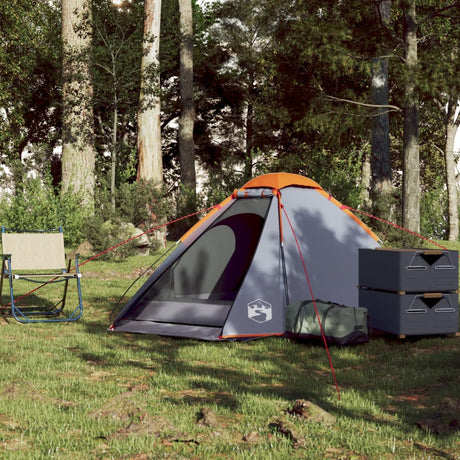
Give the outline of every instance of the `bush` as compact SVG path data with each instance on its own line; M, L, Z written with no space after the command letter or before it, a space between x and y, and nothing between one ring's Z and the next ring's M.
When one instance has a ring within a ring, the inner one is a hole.
M447 239L449 226L448 217L448 202L447 193L441 180L436 187L422 194L421 203L421 233L425 236L433 239Z
M133 227L123 227L123 223L118 219L104 220L99 216L92 216L87 219L86 224L86 237L93 247L96 253L100 253L118 244L123 242L133 236L131 231ZM110 251L101 255L100 258L103 260L118 260L135 254L136 246L136 241L127 242Z
M206 182L203 185L202 200L205 206L211 206L220 203L230 195L235 189L239 189L248 180L244 178L243 173L236 170L233 164L224 164L219 168L213 168L208 170L208 174Z
M117 204L116 209L116 216L126 222L129 222L142 229L146 229L151 228L163 222L167 219L170 208L170 204L164 189L159 189L149 182L143 181L122 184L118 189L116 200Z
M96 214L87 218L85 226L85 237L92 245L96 252L101 252L115 245L132 236L127 229L123 229L124 224L129 223L140 229L145 231L165 223L170 216L171 211L175 209L170 198L165 196L166 192L145 181L130 183L125 183L119 186L115 199L116 205L114 210L111 200L110 192L103 187L96 193ZM105 259L114 259L121 258L134 254L137 242L131 242L122 245L102 256ZM149 236L150 244L150 250L155 250L159 248L161 238L155 238L154 233Z
M167 235L170 240L177 240L197 222L201 216L195 214L196 211L205 207L204 203L200 203L200 199L195 192L195 190L190 189L181 184L180 187L174 195L174 202L170 209L175 209L174 216L168 216L180 220L167 226ZM191 215L185 219L184 217Z
M81 201L76 195L66 194L60 196L55 194L49 180L29 179L20 187L14 196L3 198L0 204L1 225L7 228L22 230L47 230L57 228L62 225L64 229L65 244L70 247L76 247L83 239L83 229L86 213L85 209L81 205Z

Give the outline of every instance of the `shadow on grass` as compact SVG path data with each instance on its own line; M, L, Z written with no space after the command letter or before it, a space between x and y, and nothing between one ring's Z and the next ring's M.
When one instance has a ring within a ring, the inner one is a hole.
M371 411L367 414L359 414L361 418L381 424L402 424L409 433L416 426L427 432L434 433L440 436L455 436L460 428L460 393L459 380L460 362L458 358L460 350L459 340L443 336L417 337L401 340L389 335L380 335L363 348L358 360L349 367L339 365L339 378L344 388L358 392L361 398L375 405L376 411ZM350 417L357 417L359 413L349 412Z
M103 317L89 318L87 310L80 322L88 333L96 335L104 334L109 336L114 348L102 356L81 349L79 356L84 361L99 362L102 367L108 368L120 366L146 368L141 358L152 354L156 355L155 372L183 380L186 375L187 387L164 397L174 403L178 399L191 404L199 404L214 403L233 410L239 407L238 395L245 393L266 396L272 398L294 399L302 397L324 402L329 391L325 391L322 382L327 386L333 385L325 351L320 345L305 346L292 344L286 339L275 338L245 342L207 342L198 340L150 335L106 332L110 325L108 318L111 312L106 300L93 298L93 304L101 306L105 303L106 311ZM117 349L130 349L140 356L138 362L128 361L121 363L117 358ZM230 362L226 359L229 353L238 355ZM259 367L269 367L269 372L258 372ZM187 360L182 357L184 353L195 358ZM198 357L209 352L210 356L208 362L206 356ZM107 355L112 355L113 360L107 359ZM310 358L312 351L315 358Z
M21 318L21 312L25 315L30 317L30 319L37 320L51 318L51 319L59 317L60 299L51 301L47 297L33 294L29 294L23 298L19 295L15 301L15 305L18 311L17 313ZM11 320L15 321L12 311L10 297L4 295L1 299L1 316L7 321ZM71 310L72 306L67 306L66 309Z
M93 317L89 308L80 323L88 334L109 336L110 349L103 353L81 350L74 351L82 361L94 363L103 370L120 368L146 370L151 370L153 375L149 379L149 386L165 389L162 399L173 404L185 403L198 406L213 404L232 411L242 411L242 395L276 401L286 401L286 407L297 399L308 399L334 415L357 420L366 420L378 426L391 425L410 434L416 425L427 431L438 432L440 436L456 436L460 416L459 356L460 348L459 340L442 337L411 338L402 341L390 336L373 337L368 344L345 347L331 346L330 351L343 401L337 400L333 378L324 346L317 341L296 343L280 338L269 338L246 342L210 342L161 336L106 332L110 324L109 317L113 308L113 300L95 296L86 302L98 309ZM128 349L140 358L120 360L121 349ZM431 420L440 420L439 429L429 424Z

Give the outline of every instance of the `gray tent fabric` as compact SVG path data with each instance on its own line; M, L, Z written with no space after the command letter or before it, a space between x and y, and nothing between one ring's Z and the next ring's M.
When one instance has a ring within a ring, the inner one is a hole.
M181 240L178 246L124 307L110 327L111 331L154 334L196 338L206 340L233 340L286 334L286 306L294 302L319 298L349 306L358 306L358 262L359 248L374 248L379 246L378 239L359 219L347 212L324 192L319 185L301 176L281 173L263 176L248 183L226 200L210 215L190 230ZM305 263L310 286L304 268Z

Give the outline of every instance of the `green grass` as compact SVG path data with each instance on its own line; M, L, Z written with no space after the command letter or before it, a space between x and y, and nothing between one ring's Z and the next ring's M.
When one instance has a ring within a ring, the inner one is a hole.
M375 336L367 345L330 348L341 396L339 401L324 348L318 343L297 343L277 338L246 342L211 343L154 336L107 333L112 310L141 267L147 267L154 258L132 257L119 262L92 261L82 267L85 310L82 319L75 323L22 325L11 319L0 319L0 455L6 459L152 458L207 459L323 459L460 459L459 425L460 421L460 338L430 337L400 340L388 335ZM321 407L335 418L331 423L298 419L288 414L296 399L305 399ZM210 426L200 423L198 415L203 407L209 409L216 415L216 422ZM275 425L281 419L292 427L292 431L283 433ZM133 295L140 282L128 294Z

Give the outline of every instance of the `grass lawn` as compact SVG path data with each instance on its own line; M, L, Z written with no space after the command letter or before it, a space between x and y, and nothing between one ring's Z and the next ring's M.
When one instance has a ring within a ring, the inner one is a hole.
M460 459L460 337L426 337L401 340L388 335L375 335L368 344L346 347L331 346L330 351L340 390L339 401L324 347L319 343L295 343L286 339L272 338L247 342L210 343L183 339L107 332L111 315L120 297L140 272L155 259L133 256L121 262L92 261L81 268L85 310L82 318L76 323L20 324L12 319L0 318L0 452L2 459L106 459L115 458L236 459ZM310 417L294 416L289 411L299 398L323 409ZM131 296L140 285L140 281L129 291Z

